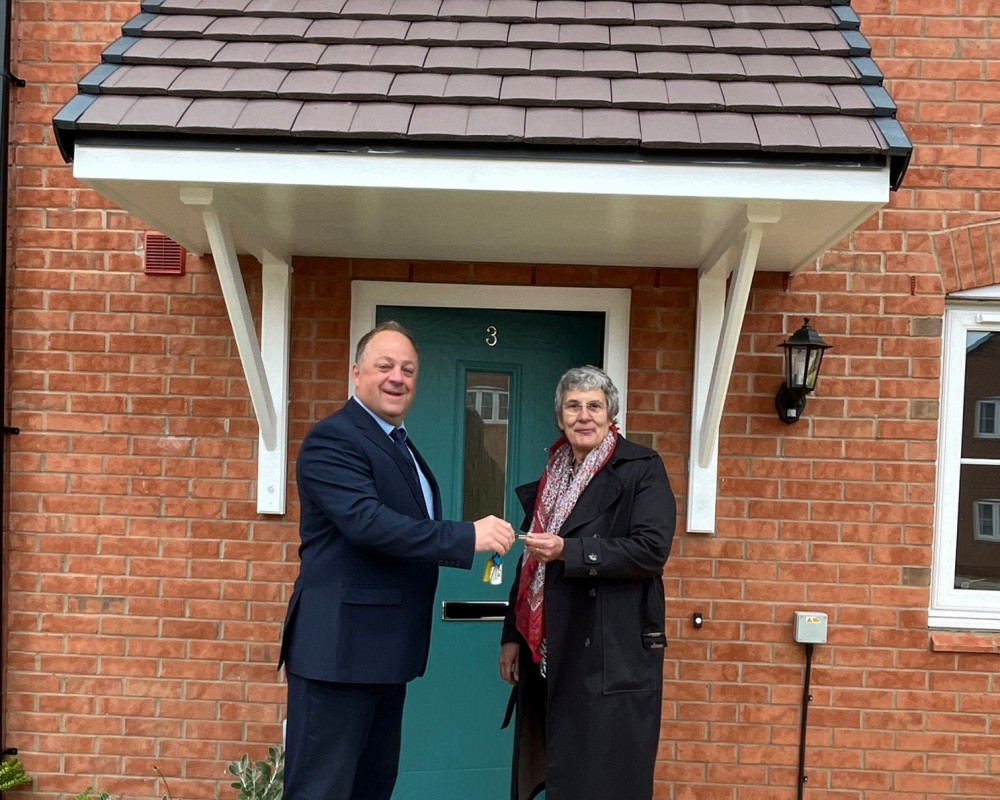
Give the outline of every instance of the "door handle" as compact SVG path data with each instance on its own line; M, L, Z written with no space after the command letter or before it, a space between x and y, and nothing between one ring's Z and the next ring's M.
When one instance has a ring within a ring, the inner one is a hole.
M442 601L442 620L447 621L501 621L505 618L508 602L504 601Z

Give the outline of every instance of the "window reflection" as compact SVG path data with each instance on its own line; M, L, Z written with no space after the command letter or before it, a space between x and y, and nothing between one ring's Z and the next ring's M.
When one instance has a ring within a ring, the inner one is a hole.
M510 376L505 373L473 372L466 373L466 410L464 452L463 519L474 520L490 514L503 517L507 467Z
M967 333L963 429L955 567L955 589L1000 590L1000 432L997 418L1000 402L1000 334L994 332L975 331Z

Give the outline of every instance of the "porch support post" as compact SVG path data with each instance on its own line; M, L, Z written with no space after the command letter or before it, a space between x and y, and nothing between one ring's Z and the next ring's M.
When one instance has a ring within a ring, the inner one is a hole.
M764 230L780 219L780 203L754 202L747 205L745 220L739 219L719 241L699 270L692 418L691 456L689 462L689 494L687 520L687 532L715 533L716 509L718 487L718 441L723 410ZM737 245L741 248L735 270L728 265ZM732 274L727 298L726 281L731 270Z
M264 293L261 324L262 336L270 366L266 367L246 293L230 226L213 207L213 189L204 187L183 187L180 192L182 203L203 207L202 216L259 428L258 477L258 513L283 514L285 509L287 448L287 401L288 349L290 318L290 268L287 261L265 252L261 254Z

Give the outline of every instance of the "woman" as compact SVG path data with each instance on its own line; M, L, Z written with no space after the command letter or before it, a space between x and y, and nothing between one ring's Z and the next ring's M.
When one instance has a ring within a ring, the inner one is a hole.
M661 574L671 546L675 520L675 501L659 454L620 437L614 424L619 410L618 392L606 373L592 365L569 370L558 382L555 405L556 423L564 435L549 449L550 460L540 481L517 489L530 525L504 625L499 666L501 677L513 685L512 702L516 712L511 800L531 800L544 788L547 800L651 800L661 711L664 634L664 601Z

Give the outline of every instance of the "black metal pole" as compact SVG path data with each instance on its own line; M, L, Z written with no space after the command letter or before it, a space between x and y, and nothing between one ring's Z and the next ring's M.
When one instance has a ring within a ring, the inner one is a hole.
M810 691L811 663L814 644L810 643L805 644L806 655L803 696L800 729L799 762L797 799L802 800L806 783L808 779L805 773L805 763L807 728L808 706L812 698Z

